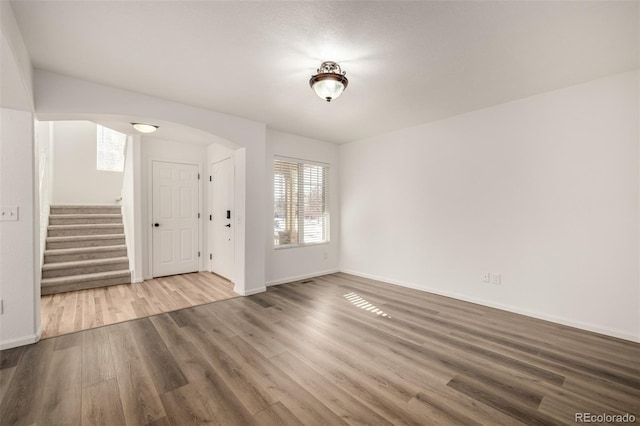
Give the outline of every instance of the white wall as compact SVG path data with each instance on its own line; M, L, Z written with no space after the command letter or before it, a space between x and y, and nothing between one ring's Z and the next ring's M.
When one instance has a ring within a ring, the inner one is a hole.
M39 234L35 231L39 222L38 198L35 194L36 180L35 153L33 135L33 114L29 112L0 108L0 207L18 206L18 221L0 221L0 297L3 301L4 312L0 317L0 349L32 343L38 340L40 334L39 289Z
M87 121L58 121L53 124L53 152L54 150L52 204L98 204L113 205L121 195L123 172L100 171L96 169L97 143L97 124Z
M39 199L37 192L36 175L38 156L34 146L33 89L31 63L9 2L0 2L0 68L0 138L0 206L17 206L19 210L19 222L0 222L0 297L4 305L4 312L0 317L0 350L37 341L41 331L40 326L39 233Z
M267 285L272 285L338 271L340 239L340 219L339 175L338 166L339 150L337 145L273 130L267 128L267 136L265 192L268 196L265 220L268 225L265 238L266 252L266 275ZM330 243L301 247L285 248L276 250L273 245L273 166L274 156L283 156L330 164L329 178Z
M202 177L207 155L206 146L159 139L143 135L141 143L141 167L142 219L142 237L143 275L146 280L152 277L151 261L152 257L151 232L152 172L151 162L154 160L198 165ZM202 253L206 247L203 218L204 206L207 206L201 178L199 188L200 199L199 210L201 212L199 249ZM204 269L203 257L200 257L200 270Z
M44 252L46 243L47 231L49 220L50 207L52 196L51 192L52 184L52 144L53 122L40 122L36 121L34 127L34 138L36 147L37 163L37 179L39 198L39 209L40 227L39 231L40 249L40 268L44 262Z
M633 340L640 340L639 215L639 72L630 72L411 128L341 146L341 270L355 273ZM502 273L502 285L484 284L481 279L484 272Z
M143 225L142 206L146 200L142 194L142 183L140 135L129 135L127 141L125 163L123 174L122 197L122 212L126 238L127 252L132 273L132 282L137 283L143 281L144 258L142 249L144 244L143 236Z

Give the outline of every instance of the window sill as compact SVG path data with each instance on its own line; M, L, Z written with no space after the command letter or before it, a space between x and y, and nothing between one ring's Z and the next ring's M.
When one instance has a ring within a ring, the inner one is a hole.
M282 250L296 248L301 248L317 246L330 244L330 241L324 241L322 242L315 243L299 244L292 244L277 246L273 246L274 250Z

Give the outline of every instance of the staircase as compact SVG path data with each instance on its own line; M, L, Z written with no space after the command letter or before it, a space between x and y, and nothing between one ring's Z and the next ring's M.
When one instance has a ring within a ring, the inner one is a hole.
M50 216L42 271L41 294L46 295L84 289L131 283L131 279L120 206L103 206L89 205L85 206L54 205L50 206Z

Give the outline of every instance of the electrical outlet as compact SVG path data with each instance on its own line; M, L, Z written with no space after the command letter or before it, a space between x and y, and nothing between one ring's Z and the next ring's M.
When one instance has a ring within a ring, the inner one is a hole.
M501 284L501 274L497 273L492 273L491 276L491 280L492 284L499 285Z
M484 273L482 279L483 282L488 283L491 281L491 274L487 272L488 273Z

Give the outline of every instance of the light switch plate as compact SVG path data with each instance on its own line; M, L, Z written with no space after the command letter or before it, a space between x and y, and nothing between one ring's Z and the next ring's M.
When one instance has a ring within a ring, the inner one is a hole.
M0 208L0 221L18 221L18 210L19 210L17 206L5 206Z

